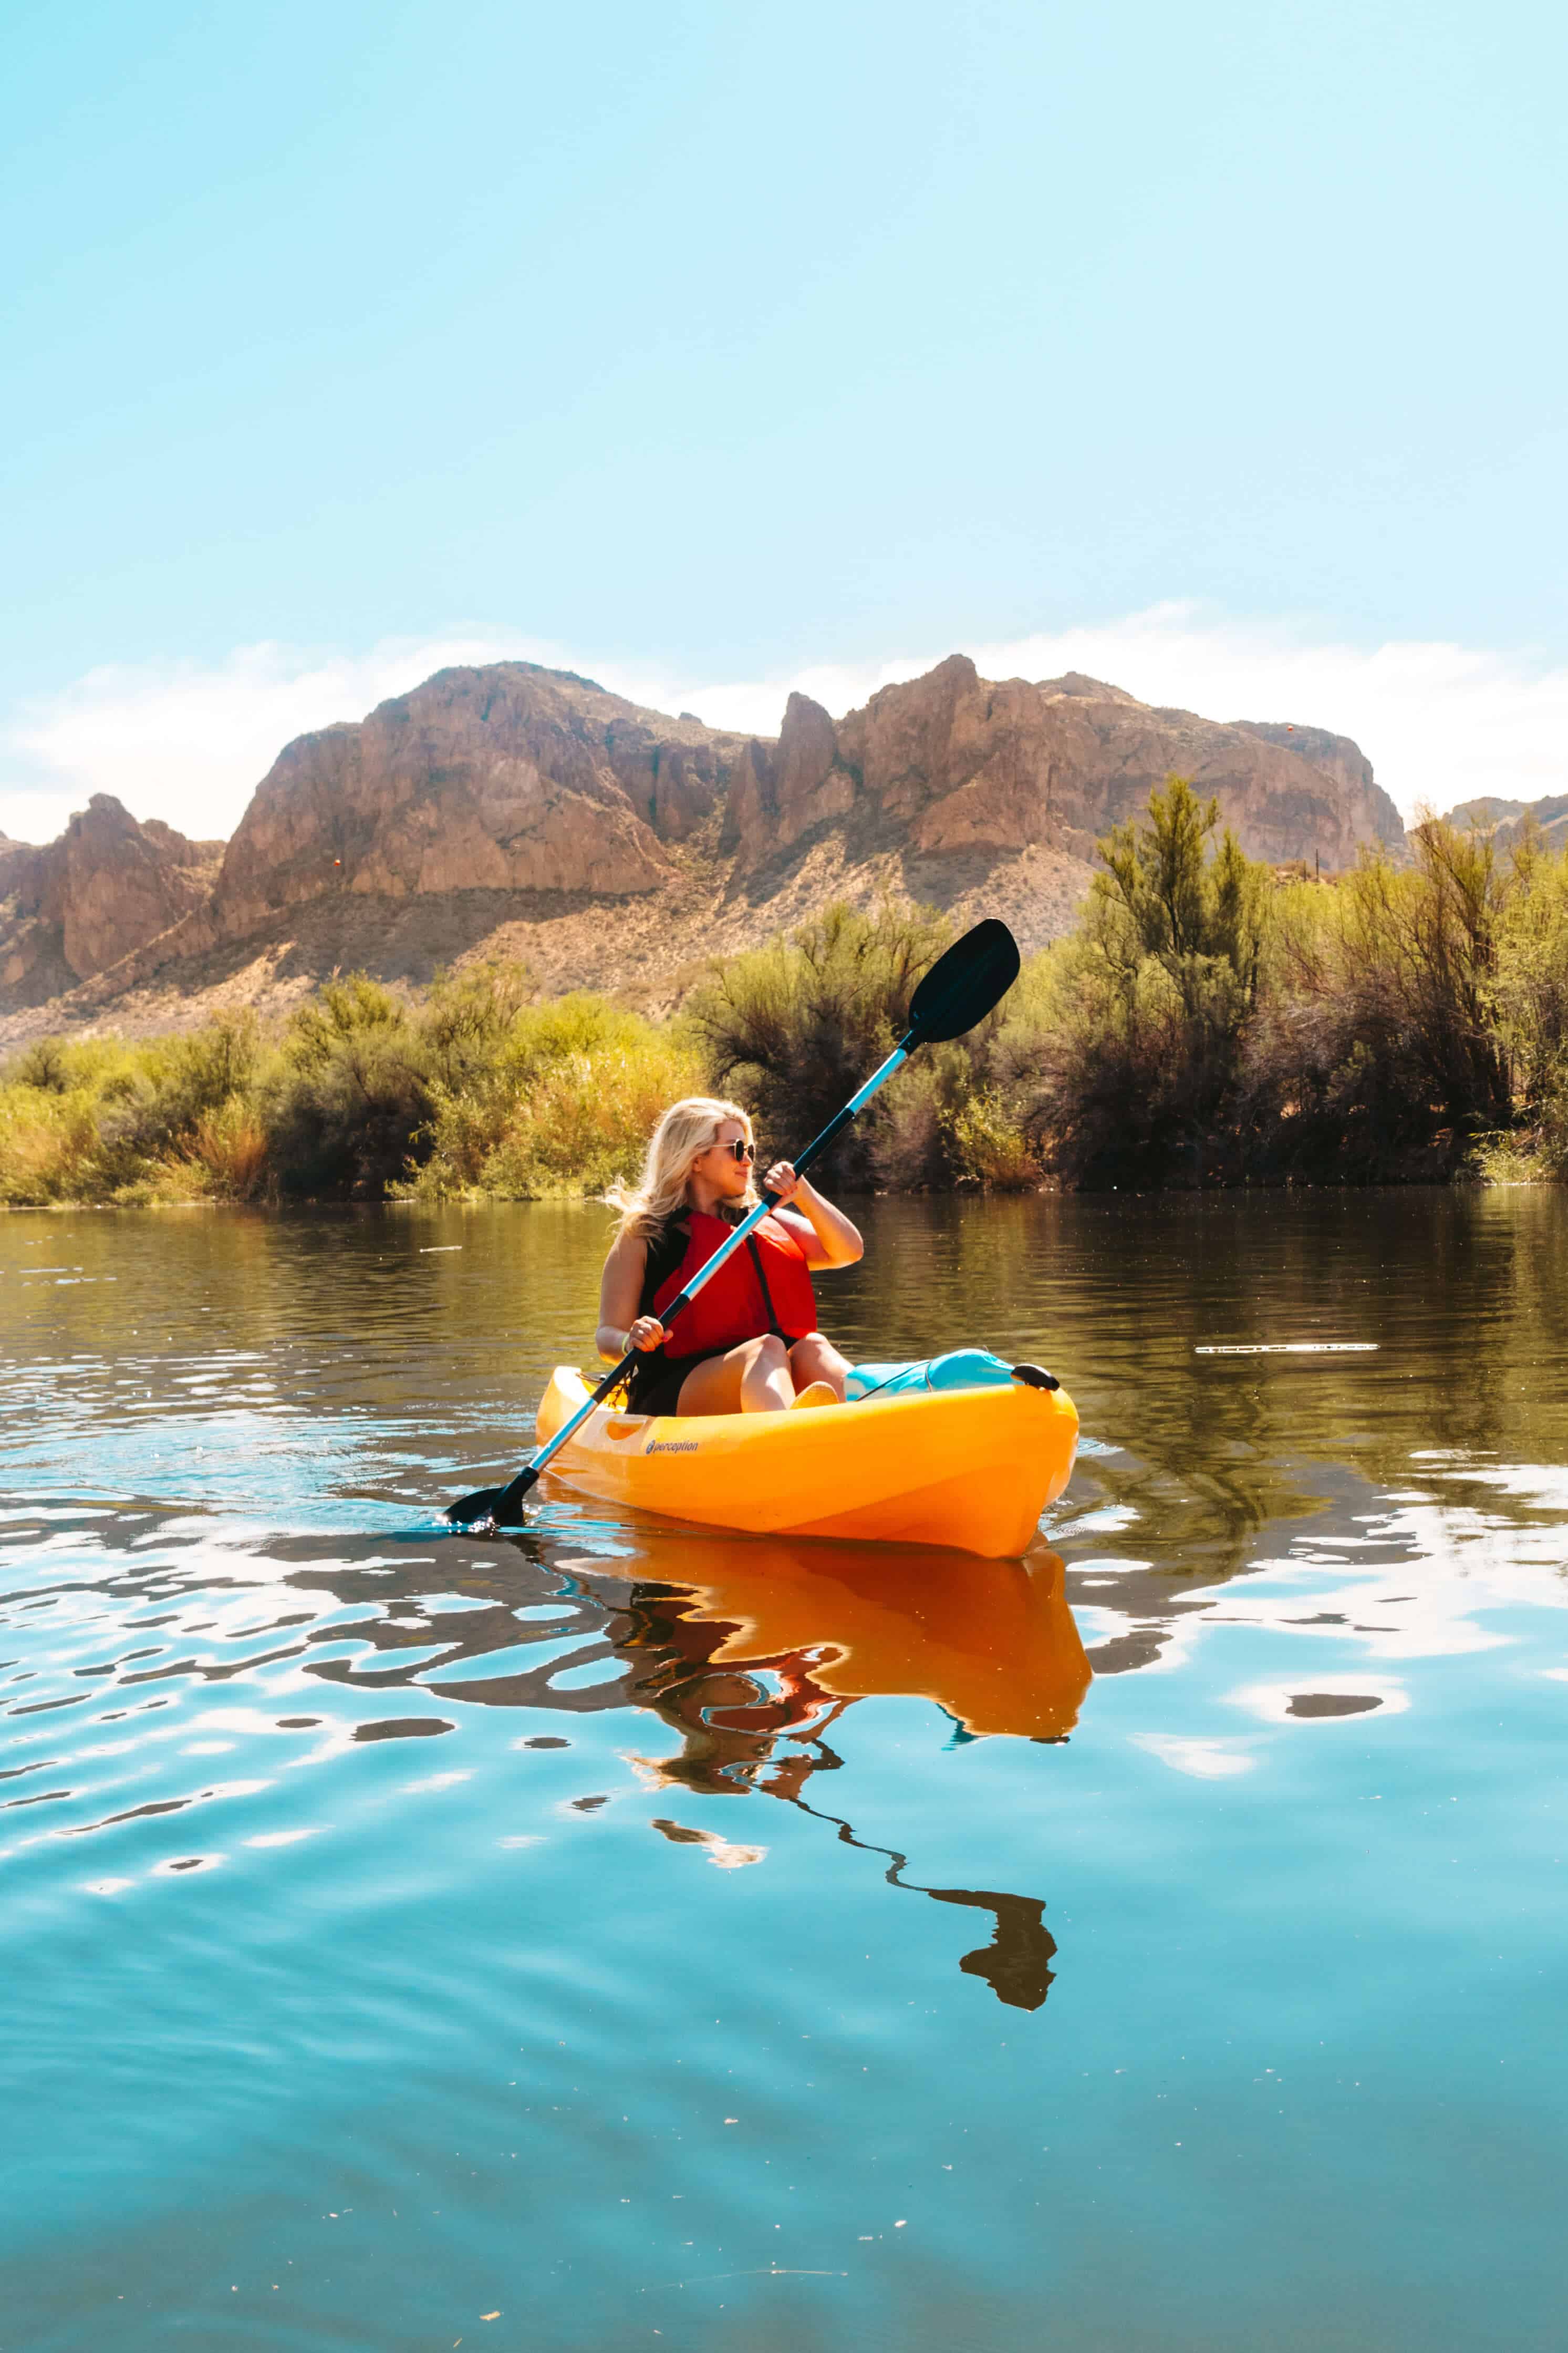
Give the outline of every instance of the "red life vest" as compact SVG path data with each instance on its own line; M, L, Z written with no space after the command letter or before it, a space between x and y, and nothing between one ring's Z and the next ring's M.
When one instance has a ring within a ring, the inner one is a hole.
M816 1306L805 1251L788 1228L771 1216L762 1223L676 1320L665 1354L672 1363L710 1350L726 1348L771 1332L791 1341L816 1332ZM649 1312L658 1315L731 1234L734 1228L721 1219L693 1209L686 1213L690 1237L679 1266L655 1291Z

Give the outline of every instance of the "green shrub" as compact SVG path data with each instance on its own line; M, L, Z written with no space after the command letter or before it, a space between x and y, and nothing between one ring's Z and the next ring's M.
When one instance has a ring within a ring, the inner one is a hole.
M724 962L689 1002L688 1016L712 1084L748 1102L775 1154L797 1147L820 1129L893 1047L906 1026L909 1003L919 976L951 938L951 928L940 915L884 904L872 915L839 903L792 936ZM947 1162L938 1102L931 1101L929 1062L924 1077L901 1073L824 1157L824 1181L860 1188L883 1181L921 1184L936 1180Z
M98 1125L92 1101L83 1092L10 1083L0 1088L0 1202L7 1206L39 1206L103 1198L106 1188L100 1161Z
M268 1187L272 1155L271 1141L253 1104L234 1094L215 1109L202 1113L187 1134L165 1155L150 1186L151 1198L165 1200L216 1200L248 1203Z
M113 1069L108 1088L100 1091L100 1153L115 1191L143 1187L166 1164L177 1161L200 1126L251 1093L260 1061L259 1031L252 1013L219 1018L197 1030L148 1042L135 1051L129 1071Z
M1501 1131L1479 1137L1475 1155L1477 1173L1489 1185L1568 1183L1568 1078L1563 1079L1525 1113L1525 1124L1509 1131Z
M865 1127L859 1148L870 1182L884 1191L915 1191L940 1188L951 1184L952 1173L951 1109L955 1092L961 1099L970 1075L964 1057L947 1048L927 1050L887 1082L860 1120ZM786 1154L807 1141L818 1122L801 1123L794 1134L781 1124L782 1151ZM845 1092L855 1091L851 1081Z
M1044 1172L1037 1145L999 1087L982 1087L949 1115L952 1162L956 1177L996 1191L1027 1191L1039 1189Z
M1043 968L1033 1010L1032 1038L1019 1016L1002 1027L993 1055L1012 1087L1015 1119L1041 1161L1070 1187L1200 1185L1235 1174L1235 1140L1227 1120L1261 973L1267 923L1268 871L1245 859L1228 830L1215 844L1218 803L1200 803L1184 779L1174 777L1151 797L1148 825L1118 827L1100 845L1106 868L1096 875L1079 931Z
M262 1113L279 1184L285 1192L313 1197L348 1195L380 1198L403 1174L434 1109L429 1052L408 1007L384 987L362 974L331 981L290 1018L282 1039L281 1060L264 1095Z
M1498 1010L1506 982L1504 948L1510 909L1523 887L1516 864L1497 859L1489 841L1430 820L1413 830L1411 866L1395 869L1383 853L1368 856L1331 891L1281 893L1268 960L1269 983L1249 1043L1246 1090L1253 1173L1327 1182L1393 1182L1445 1178L1475 1168L1479 1138L1510 1130L1516 1115L1513 1050Z
M1521 1102L1526 1121L1536 1121L1568 1092L1568 849L1553 856L1542 851L1538 839L1528 838L1515 851L1499 921L1495 963L1490 976L1488 1008L1508 1059L1510 1091Z
M656 1121L670 1102L701 1089L705 1078L696 1053L678 1026L658 1029L640 1016L594 996L578 995L539 1005L517 1003L486 1037L482 1054L471 1041L462 1072L431 1080L431 1115L420 1140L422 1165L395 1188L405 1197L430 1200L469 1195L527 1199L558 1193L599 1194L616 1177L635 1175Z
M0 1080L0 1199L7 1202L110 1201L185 1197L205 1153L211 1161L204 1189L223 1193L240 1166L230 1150L226 1165L220 1139L237 1137L242 1117L256 1125L251 1102L262 1055L255 1018L243 1012L190 1032L132 1044L118 1038L41 1040L19 1056ZM258 1168L246 1176L247 1197L261 1181Z

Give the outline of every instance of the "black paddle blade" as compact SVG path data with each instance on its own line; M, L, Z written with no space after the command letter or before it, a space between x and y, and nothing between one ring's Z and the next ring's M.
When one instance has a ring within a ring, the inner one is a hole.
M1018 947L1007 925L996 919L985 919L949 947L923 976L910 1000L908 1037L915 1043L941 1042L963 1036L992 1010L1016 978L1021 965Z
M445 1509L443 1515L447 1522L458 1527L495 1525L495 1511L505 1490L498 1487L476 1491L458 1499Z
M519 1526L522 1524L522 1501L538 1480L538 1472L528 1465L505 1487L477 1491L458 1500L446 1510L444 1517L454 1525L465 1527L479 1525L497 1527Z

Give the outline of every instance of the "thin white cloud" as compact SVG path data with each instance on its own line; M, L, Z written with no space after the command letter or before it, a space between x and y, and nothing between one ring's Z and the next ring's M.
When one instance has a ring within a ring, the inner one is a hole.
M338 721L360 719L378 702L414 686L445 665L520 657L561 663L561 654L491 632L475 631L424 639L387 641L357 657L269 643L239 649L221 663L104 667L89 671L58 695L24 705L0 734L0 755L27 781L0 786L0 831L18 839L48 840L93 792L112 792L139 818L158 817L196 839L231 834L254 789L288 740Z
M0 785L0 831L26 839L48 839L93 791L113 792L140 817L158 816L197 837L228 834L280 747L295 734L363 712L447 664L519 658L573 669L658 710L695 710L709 724L773 733L792 687L841 713L883 685L921 674L953 648L941 646L876 662L816 666L753 681L708 681L481 628L384 643L358 656L271 644L240 649L220 664L96 669L61 693L22 708L0 735L14 781ZM1407 818L1423 803L1441 809L1484 793L1525 799L1568 789L1568 667L1550 667L1523 655L1412 640L1364 649L1293 628L1241 623L1169 604L1100 625L966 647L984 676L1041 678L1077 669L1113 682L1152 703L1178 705L1214 717L1297 721L1353 736Z

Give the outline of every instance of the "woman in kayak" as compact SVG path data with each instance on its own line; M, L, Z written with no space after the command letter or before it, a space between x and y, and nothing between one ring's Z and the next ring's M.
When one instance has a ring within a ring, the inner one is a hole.
M731 1102L701 1097L679 1101L659 1120L636 1188L613 1187L609 1198L622 1217L604 1269L596 1343L602 1357L614 1362L635 1347L640 1356L629 1381L629 1409L640 1414L721 1414L843 1402L848 1364L817 1330L810 1270L847 1266L861 1258L863 1244L856 1227L782 1160L769 1168L764 1183L778 1205L679 1316L668 1339L658 1314L759 1199L752 1177L755 1151L749 1114Z

